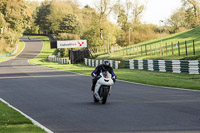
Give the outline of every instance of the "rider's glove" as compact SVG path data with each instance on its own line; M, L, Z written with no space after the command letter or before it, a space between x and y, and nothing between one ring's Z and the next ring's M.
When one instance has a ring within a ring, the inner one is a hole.
M115 84L116 80L115 77L114 79L113 77L112 79Z
M99 79L102 77L99 75L94 78Z

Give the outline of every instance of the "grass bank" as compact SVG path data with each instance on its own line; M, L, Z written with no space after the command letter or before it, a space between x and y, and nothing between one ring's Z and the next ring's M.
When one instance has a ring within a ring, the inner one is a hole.
M105 58L122 60L135 59L154 59L175 60L200 60L200 36L199 38L200 30L200 26L183 32L178 33L168 36L162 38L162 46L161 44L161 40L160 38L152 40L138 44L133 45L130 47L126 47L116 50L113 54L101 53L97 53L93 55L99 59L105 59ZM193 55L193 39L194 41L195 55ZM180 46L180 57L178 49ZM187 42L185 45L185 41ZM178 44L179 41L179 46ZM187 56L186 54L187 51Z
M200 84L199 86L200 80L200 75L177 74L169 73L155 72L140 70L120 69L119 70L115 70L116 76L117 74L118 79L134 82L153 85L162 86L172 87L181 88L191 89L200 90ZM37 58L33 59L30 60L30 62L35 64L44 66L52 68L75 72L87 75L90 75L94 67L89 67L82 64L76 64L72 65L72 64L69 65L56 63L47 61L47 56L52 54L55 51L50 49L50 43L47 37L37 37L45 42L45 45L41 53Z
M32 124L32 122L30 120L26 118L18 112L9 107L5 104L1 102L0 103L0 132L3 133L45 133L45 131L44 131L38 127Z
M21 40L19 40L19 46L17 52L15 54L8 57L2 58L0 58L0 62L3 62L8 60L15 56L21 52L25 46L24 42Z

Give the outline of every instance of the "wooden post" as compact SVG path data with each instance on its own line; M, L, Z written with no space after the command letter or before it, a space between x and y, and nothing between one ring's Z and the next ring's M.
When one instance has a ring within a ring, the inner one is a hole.
M162 54L161 43L160 44L160 56L162 56Z
M143 52L142 51L142 45L140 45L141 47L141 56Z
M157 47L156 46L158 45L155 45L155 55L157 55Z
M195 55L195 48L194 39L193 42L193 55Z
M145 43L145 50L147 56L147 47Z
M167 42L166 44L166 55L168 55Z
M150 53L152 57L152 48L150 43Z
M171 43L172 49L172 54L174 57L174 51L173 46L173 42Z
M187 55L187 42L185 40L185 45L186 57Z
M178 40L178 54L180 57L180 45Z
M138 44L137 46L137 56L139 51L138 48Z

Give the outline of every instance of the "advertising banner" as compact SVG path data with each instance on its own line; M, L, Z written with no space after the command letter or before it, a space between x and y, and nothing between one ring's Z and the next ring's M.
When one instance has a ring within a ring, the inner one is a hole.
M65 41L57 41L57 48L78 48L87 47L87 40L65 40L67 41L63 40Z

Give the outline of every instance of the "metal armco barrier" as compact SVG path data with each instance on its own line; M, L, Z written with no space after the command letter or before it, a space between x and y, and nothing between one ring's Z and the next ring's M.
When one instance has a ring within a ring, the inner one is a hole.
M200 74L200 60L129 60L127 61L126 62L126 68L135 69L145 70L154 71L166 72L179 73L196 74Z
M88 66L96 67L100 64L102 64L104 60L100 60L90 59L84 58L85 65ZM111 60L107 60L110 62L112 68L117 69L118 69L118 68L120 61Z
M69 64L69 60L68 59L60 58L59 58L54 55L49 55L48 57L48 61L52 62L56 62L64 64Z
M15 49L15 50L10 53L2 55L0 55L0 58L3 58L8 57L16 53L18 49L19 43L17 43L17 45Z

